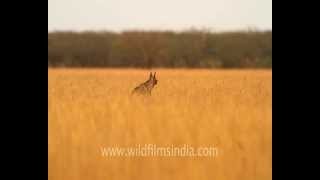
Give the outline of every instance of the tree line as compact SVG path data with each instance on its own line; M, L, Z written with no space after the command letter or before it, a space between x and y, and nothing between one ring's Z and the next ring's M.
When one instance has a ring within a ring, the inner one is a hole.
M227 32L213 32L201 30L189 30L184 32L164 31L126 31L119 33L106 31L102 32L52 32L48 33L48 67L128 67L149 68L153 67L184 68L272 68L272 31L249 31Z

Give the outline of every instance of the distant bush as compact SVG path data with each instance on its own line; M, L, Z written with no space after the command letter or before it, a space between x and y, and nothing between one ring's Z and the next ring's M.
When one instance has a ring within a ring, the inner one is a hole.
M128 31L120 33L108 32L56 32L48 33L48 67L140 67L144 68L157 67L167 67L206 68L272 68L272 31L253 31L214 33L205 31L193 30L181 32L165 31Z

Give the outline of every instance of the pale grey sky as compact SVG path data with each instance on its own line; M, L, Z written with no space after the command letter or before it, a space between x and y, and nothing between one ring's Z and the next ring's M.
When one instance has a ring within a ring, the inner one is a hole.
M245 29L249 27L255 27L262 30L272 30L272 0L48 0L48 31L59 30L72 30L76 31L91 30L108 30L117 31L134 29L147 30L159 29L160 30L183 30L191 27L200 28L211 28L217 31Z

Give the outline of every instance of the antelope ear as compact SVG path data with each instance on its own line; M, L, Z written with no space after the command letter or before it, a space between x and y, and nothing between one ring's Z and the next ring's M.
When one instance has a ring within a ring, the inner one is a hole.
M154 72L154 77L155 79L156 72Z
M150 72L150 75L149 77L151 80L152 76L152 72Z

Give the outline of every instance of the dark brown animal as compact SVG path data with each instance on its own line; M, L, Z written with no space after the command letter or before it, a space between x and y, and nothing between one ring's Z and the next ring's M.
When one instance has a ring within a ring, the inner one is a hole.
M151 92L155 85L157 84L158 80L157 80L155 75L157 74L155 72L153 76L151 72L150 73L149 79L145 82L141 84L135 88L134 89L132 92L132 94L147 95L151 95Z

